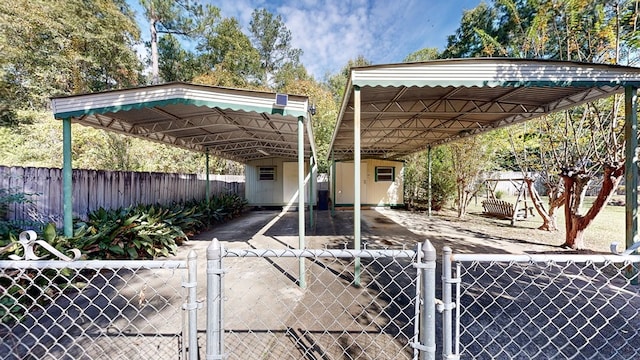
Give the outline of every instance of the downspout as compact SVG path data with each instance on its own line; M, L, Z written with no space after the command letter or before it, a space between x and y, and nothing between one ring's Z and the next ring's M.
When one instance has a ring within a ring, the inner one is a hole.
M63 122L63 226L64 236L68 238L73 237L73 197L72 193L73 189L72 180L72 147L71 124L71 118L66 118L62 120Z

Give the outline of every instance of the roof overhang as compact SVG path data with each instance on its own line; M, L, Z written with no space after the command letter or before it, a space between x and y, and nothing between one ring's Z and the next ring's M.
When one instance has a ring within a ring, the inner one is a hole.
M51 98L54 117L58 119L69 119L73 122L203 153L207 153L243 163L262 158L276 157L293 160L298 158L298 121L304 121L306 126L305 158L316 154L308 109L308 97L289 94L286 105L276 104L276 94L272 93L181 83L168 83L137 88Z
M477 58L473 59L455 59L352 68L345 92L331 145L336 160L353 159L355 106L354 91L359 88L360 99L361 157L397 159L412 153L468 136L510 125L623 92L625 86L640 87L640 68L609 65L558 61L500 58Z

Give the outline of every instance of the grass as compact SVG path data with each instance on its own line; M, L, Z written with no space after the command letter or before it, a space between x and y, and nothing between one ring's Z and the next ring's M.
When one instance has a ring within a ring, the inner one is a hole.
M597 216L585 232L585 246L590 250L597 252L610 252L609 247L612 242L619 242L619 251L624 250L625 238L625 207L608 205ZM519 238L523 236L529 237L534 236L542 242L552 245L560 245L564 243L565 233L564 227L565 225L564 208L560 208L558 215L558 225L560 229L556 232L537 231L531 232L542 224L542 220L534 210L536 216L517 222L514 227L501 227L495 231L506 231L503 229L508 229L508 235ZM486 218L482 216L483 209L481 203L484 198L478 197L477 202L473 199L468 210L470 217L479 218ZM586 197L583 209L584 214L591 205L595 198L591 197ZM506 196L501 199L515 204L516 197ZM510 220L491 220L506 224L509 224ZM546 205L548 203L546 198L542 198ZM530 200L527 205L532 206Z

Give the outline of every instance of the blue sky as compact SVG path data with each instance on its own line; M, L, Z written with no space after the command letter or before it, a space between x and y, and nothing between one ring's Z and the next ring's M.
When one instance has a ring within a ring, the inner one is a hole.
M276 1L254 0L226 0L220 1L202 0L211 3L220 8L223 17L236 17L246 31L248 27L252 11L257 8L267 8L270 12L281 15L286 25L292 34L294 46L303 50L302 62L310 73L318 80L322 80L327 73L332 74L338 72L349 60L361 55L376 64L401 62L408 54L426 47L435 47L441 50L445 47L447 36L453 34L459 25L463 10L473 9L482 0L329 0L325 1L305 0L282 0ZM148 39L148 24L140 23L143 38ZM137 0L129 1L139 9Z

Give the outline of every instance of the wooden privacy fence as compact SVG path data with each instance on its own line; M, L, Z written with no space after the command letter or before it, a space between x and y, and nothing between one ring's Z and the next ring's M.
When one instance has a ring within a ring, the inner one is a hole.
M204 199L206 195L206 182L204 175L164 173L104 171L94 170L77 170L73 169L73 217L85 218L88 213L99 208L111 209L139 204L168 204L175 202ZM11 204L6 214L9 220L24 221L54 222L60 228L63 219L62 170L53 168L11 167L0 166L0 189L14 193L34 194L28 198L32 202ZM232 193L244 196L244 176L224 175L210 175L210 190L212 195Z

